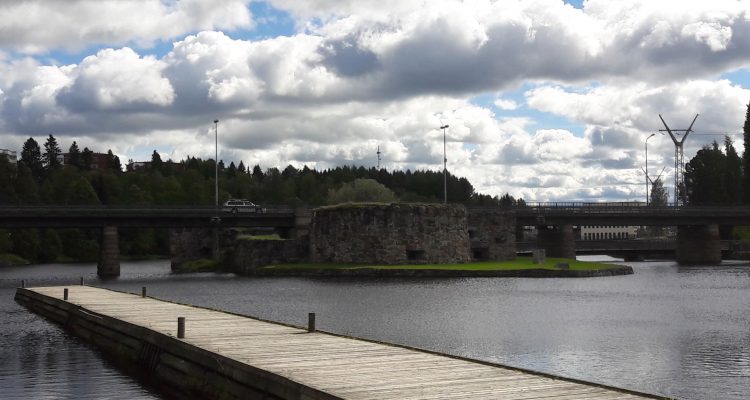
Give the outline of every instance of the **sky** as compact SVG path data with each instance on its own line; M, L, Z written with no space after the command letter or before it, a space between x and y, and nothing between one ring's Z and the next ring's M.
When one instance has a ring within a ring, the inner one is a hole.
M212 158L217 128L220 160L265 168L293 165L322 169L345 165L376 167L379 147L384 168L442 170L444 124L449 172L470 179L477 192L498 196L506 193L532 201L645 201L646 141L648 137L648 164L651 177L661 175L671 193L674 169L674 147L659 118L660 113L671 129L684 129L700 114L684 146L687 161L703 146L730 134L739 153L744 149L741 133L750 96L750 0L587 0L579 1L543 0L279 0L257 1L235 0L32 0L0 3L0 148L19 151L29 136L41 143L52 133L65 151L73 141L101 153L110 149L123 160L147 161L155 149L163 159Z

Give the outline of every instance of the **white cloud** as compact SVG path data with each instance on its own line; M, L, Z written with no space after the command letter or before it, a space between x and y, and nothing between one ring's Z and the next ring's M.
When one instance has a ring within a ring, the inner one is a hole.
M24 136L52 132L66 143L77 137L80 144L103 150L109 147L126 159L151 147L177 160L189 155L212 157L212 121L218 117L221 156L267 167L304 164L324 168L342 164L375 165L378 145L387 168L442 168L442 132L437 128L445 123L449 171L468 178L480 192L500 195L507 191L530 200L563 199L633 199L642 196L643 139L660 127L659 112L676 128L688 124L695 113L701 113L695 131L718 132L739 130L750 90L715 76L750 63L750 5L729 0L668 2L588 0L581 11L556 0L463 1L394 1L272 1L298 18L298 34L253 41L236 39L212 28L250 28L252 24L246 1L203 2L196 1L69 2L67 9L53 0L0 5L10 15L29 14L26 27L11 21L0 22L0 74L0 133L3 143L21 143ZM35 53L85 47L93 43L109 43L118 48L104 48L75 65L55 66L13 56L17 51ZM649 161L653 168L670 165L672 147L668 138L658 136L649 143ZM167 38L175 38L173 49L165 56L152 56L119 44L143 45ZM556 129L537 119L555 115L582 129ZM528 83L524 108L511 99L507 89L514 89ZM705 136L688 140L687 155L715 137ZM469 98L498 94L490 107L471 104ZM514 111L512 119L496 115L492 110Z
M503 110L515 110L518 108L518 104L515 101L507 99L506 99L499 98L494 101L494 105L500 109Z
M166 64L151 56L141 57L128 47L119 50L107 49L99 51L96 55L87 57L76 67L71 69L72 83L62 88L58 94L58 101L65 107L79 111L91 109L110 110L149 109L154 112L153 107L164 107L170 105L174 99L174 91L169 81L161 74Z
M44 53L57 48L79 50L91 45L117 45L134 44L142 47L151 45L154 41L174 38L196 30L252 28L253 23L247 0L219 0L215 1L191 0L108 0L95 1L83 0L36 0L19 2L4 2L0 4L0 46L29 54Z

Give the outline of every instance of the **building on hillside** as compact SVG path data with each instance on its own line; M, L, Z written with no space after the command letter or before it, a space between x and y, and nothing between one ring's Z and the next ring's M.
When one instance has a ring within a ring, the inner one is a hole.
M134 171L146 169L151 169L152 161L142 161L138 162L132 161L126 165L126 171ZM167 161L163 161L163 166L164 166L174 171L181 171L185 170L185 164L180 162L174 162L169 160Z
M105 153L92 153L91 169L106 169L111 167L110 162L109 155ZM63 165L70 165L71 163L70 153L62 153L57 156L58 161Z
M617 240L632 239L636 238L637 231L638 227L634 226L580 226L580 235L579 239L584 240Z
M10 161L14 163L17 163L17 154L15 151L4 149L0 149L0 156L5 156Z

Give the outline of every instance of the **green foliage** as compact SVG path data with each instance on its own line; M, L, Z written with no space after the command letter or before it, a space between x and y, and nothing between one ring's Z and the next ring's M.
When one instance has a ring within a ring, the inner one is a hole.
M23 258L33 261L37 260L39 258L40 244L39 234L37 230L29 229L22 230L11 230L11 239L13 246L13 253L18 255Z
M349 202L371 202L390 203L398 200L393 191L383 185L372 179L357 179L352 182L343 184L339 189L330 191L328 197L328 204L337 204Z
M664 187L662 179L658 178L653 181L650 194L649 205L653 207L662 207L668 205L668 195Z
M199 259L186 262L177 266L173 267L173 272L181 273L200 272L212 272L216 271L220 269L221 263L218 261L206 259Z
M14 176L17 175L17 170L16 165L9 161L7 157L0 156L0 204L11 204L16 203L18 199L14 183Z
M98 230L90 230L90 231L75 229L66 229L58 232L58 234L64 255L68 258L81 261L97 261L99 252L98 235Z
M742 158L742 162L744 174L742 179L743 183L743 198L744 204L750 204L750 103L747 104L746 115L743 128L744 149Z
M19 161L19 164L26 166L30 171L33 177L37 182L41 182L44 177L44 167L41 150L39 145L31 136L24 144L21 153L21 157Z
M0 230L0 253L11 253L13 246L11 234L9 230Z
M688 201L690 205L738 204L741 192L738 186L742 175L739 159L731 141L727 138L725 142L725 152L720 151L718 143L714 142L711 146L704 146L685 167L685 179Z
M58 234L55 230L47 229L41 230L40 240L41 244L39 254L39 260L43 262L51 262L58 261L63 254L62 243Z
M722 177L723 184L725 188L726 194L725 203L735 205L742 204L743 198L743 192L742 188L743 182L743 178L742 161L734 147L730 136L725 136L725 155L726 157L724 173Z
M75 140L69 148L68 153L68 164L74 167L79 168L83 167L82 159L80 150Z
M61 163L58 158L62 152L54 136L50 134L47 139L44 146L45 150L42 156L42 160L47 173L61 166Z

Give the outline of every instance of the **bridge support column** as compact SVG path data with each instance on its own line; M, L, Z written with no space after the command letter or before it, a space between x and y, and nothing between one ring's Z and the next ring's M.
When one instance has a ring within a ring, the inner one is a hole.
M537 226L537 244L539 248L544 249L547 257L565 258L574 259L576 255L575 250L575 243L572 226L570 225L560 225L558 226Z
M676 254L677 262L681 265L713 265L721 263L721 245L718 225L713 224L707 225L685 226L678 226Z
M100 247L100 253L97 268L97 272L98 276L103 278L110 277L116 277L120 275L119 248L119 241L118 228L115 226L106 226L102 228Z

